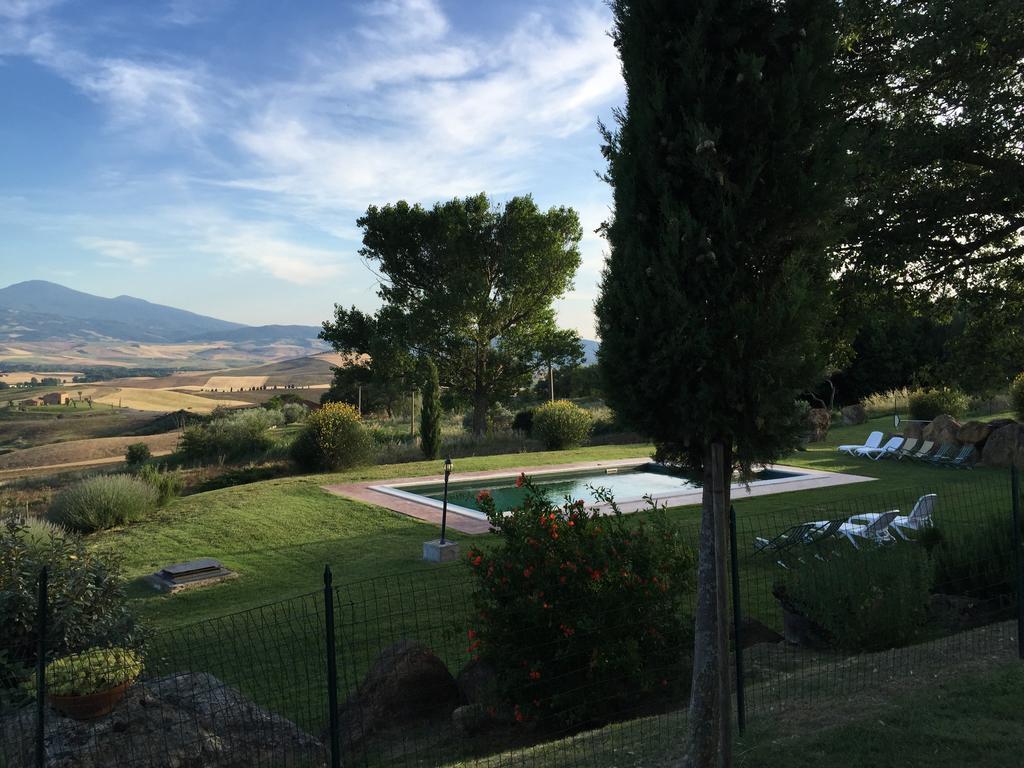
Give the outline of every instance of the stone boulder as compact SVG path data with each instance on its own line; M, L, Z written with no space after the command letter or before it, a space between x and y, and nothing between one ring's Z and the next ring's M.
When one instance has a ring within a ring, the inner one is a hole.
M347 746L357 748L368 737L385 729L425 720L450 717L452 713L463 701L458 685L444 663L430 649L415 641L403 639L386 648L377 658L356 690L340 708L341 735Z
M957 441L962 444L972 444L981 449L993 430L993 426L988 423L973 420L965 423L961 426L957 433Z
M326 754L322 743L288 720L263 709L232 688L207 673L184 673L135 684L110 714L96 720L83 722L63 717L49 709L44 733L47 768L104 768L143 765L147 768L244 768L255 765L326 766ZM8 768L34 768L34 707L29 707L14 715L0 720L0 741L9 760Z
M923 429L922 436L924 440L929 440L934 442L938 445L947 444L957 444L957 436L961 426L959 422L950 415L943 414L936 417Z
M456 708L452 713L452 724L455 732L463 736L470 736L485 730L492 724L493 720L488 714L484 706L480 704L468 704Z
M852 405L846 406L841 409L842 423L846 426L864 424L867 420L867 415L863 406L860 403Z
M996 467L1008 467L1015 464L1020 467L1024 467L1024 425L1014 422L1000 427L992 431L987 440L982 451L982 460L985 465Z
M913 438L918 439L922 439L923 434L926 424L919 421L907 421L902 423L902 433L903 437L909 439Z
M826 438L831 424L831 415L827 409L819 408L813 408L808 413L807 419L809 428L810 442L821 442Z

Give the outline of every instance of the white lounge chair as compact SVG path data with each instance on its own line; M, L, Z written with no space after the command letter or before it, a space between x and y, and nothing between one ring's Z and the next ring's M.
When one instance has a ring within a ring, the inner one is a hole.
M859 548L858 539L868 540L877 543L884 543L896 541L890 530L890 526L900 512L895 510L880 514L870 522L864 523L853 522L864 516L853 517L838 527L837 534L846 536L855 548ZM818 521L815 525L826 525L828 521Z
M908 515L900 515L898 510L891 510L886 513L869 513L852 517L849 522L868 524L887 514L896 513L896 516L892 519L891 526L902 538L907 539L906 531L917 531L932 525L934 508L938 495L933 493L921 496Z
M884 436L882 432L878 431L870 432L870 434L863 445L859 445L851 444L838 446L837 450L854 456L856 450L870 448L876 448L880 446Z
M884 445L877 447L863 447L856 450L854 455L872 458L877 461L887 455L897 454L904 443L904 437L894 436L887 441Z
M929 456L934 446L934 442L932 441L925 440L913 451L902 452L897 458L902 459L905 457L913 459L923 459Z

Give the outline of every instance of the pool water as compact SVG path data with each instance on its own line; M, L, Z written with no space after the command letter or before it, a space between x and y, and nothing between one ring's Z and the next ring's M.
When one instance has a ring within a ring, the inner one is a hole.
M639 467L609 472L605 470L588 470L584 472L534 476L532 482L551 502L560 503L567 497L571 500L583 499L589 504L594 501L592 487L606 488L617 501L638 501L648 494L658 499L701 490L701 481L693 477L646 469ZM482 482L478 480L449 484L448 500L450 504L480 511L476 497L482 491L487 491L494 499L497 509L504 511L521 506L526 494L526 488L515 488L516 476L510 476ZM443 497L443 485L437 483L423 486L404 486L401 490L440 501ZM774 470L764 470L755 474L751 481L759 481L795 477L797 473Z

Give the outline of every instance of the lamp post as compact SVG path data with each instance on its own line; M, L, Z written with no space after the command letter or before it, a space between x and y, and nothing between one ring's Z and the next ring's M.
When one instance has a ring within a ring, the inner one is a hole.
M440 541L442 547L445 543L446 519L448 500L448 489L449 479L452 469L452 461L450 457L446 457L444 464L444 484L442 510L442 515Z

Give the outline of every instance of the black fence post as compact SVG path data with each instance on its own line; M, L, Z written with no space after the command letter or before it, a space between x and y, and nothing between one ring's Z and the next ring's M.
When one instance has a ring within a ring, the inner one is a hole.
M44 566L40 571L38 583L36 628L38 633L37 642L36 677L36 700L35 761L37 768L43 768L45 763L45 735L46 665L46 646L48 615L48 569Z
M1024 558L1021 551L1021 502L1020 473L1017 465L1011 465L1013 538L1017 583L1017 627L1018 655L1020 659L1024 659Z
M329 714L330 754L330 768L341 768L340 739L340 729L338 705L338 687L336 655L336 645L334 611L333 574L328 564L323 573L326 634L326 642Z
M739 568L736 523L736 515L734 506L730 506L730 537L733 613L735 657L736 695L737 711L737 723L739 734L743 735L745 728L745 698L743 650L741 628L742 616L739 577Z

